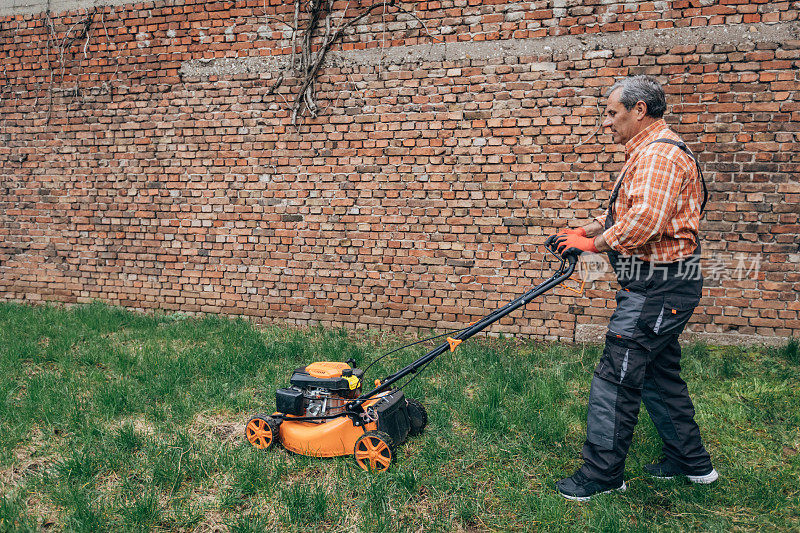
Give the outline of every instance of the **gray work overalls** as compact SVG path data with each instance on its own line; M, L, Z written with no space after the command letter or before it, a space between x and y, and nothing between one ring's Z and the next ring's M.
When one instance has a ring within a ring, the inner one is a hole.
M582 450L584 473L591 479L605 481L620 480L642 400L663 442L663 454L688 472L709 470L712 466L709 455L702 444L699 429L694 420L695 411L686 384L679 376L681 351L678 339L701 297L703 281L699 263L700 244L691 257L668 264L655 264L632 257L622 257L613 251L608 254L621 286L616 296L617 307L610 320L603 355L594 372L588 405L587 438ZM613 225L613 206L624 178L624 173L613 192L605 225L606 229ZM667 142L680 147L697 163L696 159L684 144L668 139L658 139L652 142Z

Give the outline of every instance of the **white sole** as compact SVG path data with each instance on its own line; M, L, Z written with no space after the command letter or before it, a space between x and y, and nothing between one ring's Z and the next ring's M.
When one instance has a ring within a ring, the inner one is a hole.
M690 482L698 484L709 484L715 482L719 478L719 474L716 470L712 468L712 471L707 474L698 476L690 475L686 475ZM671 480L675 478L675 476L661 476L651 475L654 479L663 480Z
M696 476L688 475L687 477L692 483L703 484L709 484L715 482L719 478L719 474L713 467L711 472L705 475L700 476Z
M564 494L559 491L560 495L565 498L572 501L584 502L588 501L592 498L602 494L607 494L615 491L620 492L625 492L627 488L625 483L623 480L623 484L619 488L611 489L601 492L595 494L591 496L583 497L573 496Z

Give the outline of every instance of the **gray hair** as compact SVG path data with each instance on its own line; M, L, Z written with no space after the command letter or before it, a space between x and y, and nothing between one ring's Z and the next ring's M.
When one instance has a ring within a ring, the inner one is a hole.
M632 109L637 102L641 101L646 104L647 108L646 115L655 118L661 118L666 110L666 103L665 94L660 84L655 78L645 75L638 75L622 79L615 83L606 94L609 96L617 89L621 89L621 94L619 100L622 105L628 110Z

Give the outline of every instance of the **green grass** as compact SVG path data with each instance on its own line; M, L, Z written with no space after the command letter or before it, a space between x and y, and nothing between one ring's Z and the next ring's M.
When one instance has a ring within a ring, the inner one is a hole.
M491 338L467 340L454 354L446 353L405 390L424 403L429 413L429 429L400 447L398 460L386 474L376 475L358 470L351 457L316 459L293 455L281 449L257 451L243 440L243 426L250 414L274 410L274 390L287 384L292 369L313 361L354 359L361 365L408 340L374 332L358 333L322 329L256 328L244 320L133 313L96 303L72 308L0 304L0 531L68 530L171 531L211 530L223 526L229 531L549 531L800 530L800 359L796 340L781 348L732 348L697 344L686 347L682 362L705 441L723 478L711 487L696 487L682 480L660 483L643 476L642 465L658 458L660 447L656 432L643 409L627 464L628 493L602 496L585 505L567 502L554 493L553 482L579 467L591 373L600 355L600 346L565 346ZM370 370L370 379L386 375L425 351L419 346L393 354Z

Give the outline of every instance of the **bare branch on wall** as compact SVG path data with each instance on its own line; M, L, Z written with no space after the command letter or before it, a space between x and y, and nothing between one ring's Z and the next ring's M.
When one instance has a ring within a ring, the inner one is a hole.
M295 93L291 106L291 123L296 126L299 119L305 114L315 118L319 112L319 107L316 101L316 81L318 74L330 51L335 45L342 42L346 32L371 15L378 12L385 14L388 7L413 17L430 35L427 27L414 13L400 6L396 0L380 0L368 6L352 6L349 0L339 14L333 12L334 0L295 0L292 24L282 22L291 28L291 56L287 66L276 78L266 94L274 95L288 77L299 80L299 90Z

